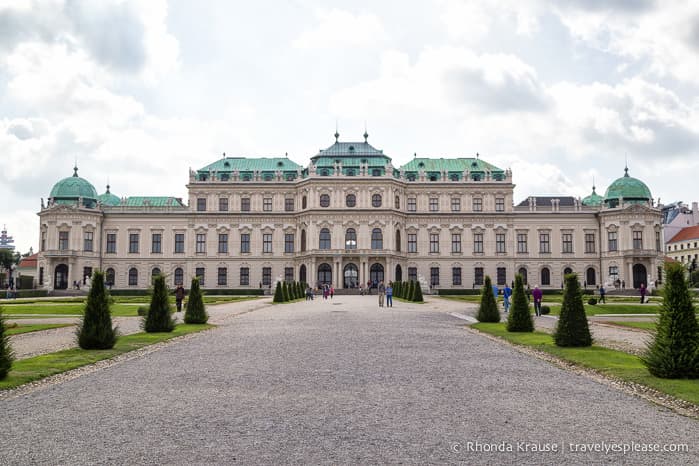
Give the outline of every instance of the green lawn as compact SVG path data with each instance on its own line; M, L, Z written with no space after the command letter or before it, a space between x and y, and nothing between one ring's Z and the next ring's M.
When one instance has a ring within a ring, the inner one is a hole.
M72 326L72 324L20 324L15 327L6 328L6 334L12 336L10 335L15 335L57 328Z
M179 336L204 330L213 327L212 325L184 325L177 325L172 333L140 333L120 337L112 350L84 350L76 348L25 359L14 362L8 377L0 382L0 391L16 387L23 384L103 360L112 358L118 355Z
M514 344L527 346L553 355L565 360L597 371L603 374L632 382L639 383L695 404L699 405L699 380L673 379L663 379L651 376L638 356L597 346L586 348L561 348L554 345L552 335L540 332L526 333L515 333L507 332L504 323L493 324L489 323L479 323L471 326L478 330L504 339Z
M626 321L614 321L608 323L612 324L627 327L636 328L651 331L655 331L656 327L656 322L648 322Z

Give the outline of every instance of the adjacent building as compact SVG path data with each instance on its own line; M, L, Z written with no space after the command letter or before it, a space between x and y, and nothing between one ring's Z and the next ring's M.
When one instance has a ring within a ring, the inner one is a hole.
M92 184L77 174L57 182L39 213L40 243L37 274L39 286L52 290L69 287L98 269L105 270L108 283L116 289L147 289L154 274L166 273L170 284L187 283L196 275L208 290L269 287L279 280L300 280L311 284L332 283L337 288L352 288L384 280L418 280L426 290L480 287L488 274L499 284L509 283L520 273L529 284L560 289L565 273L577 273L586 286L624 284L635 287L660 279L663 251L660 208L656 207L647 185L625 172L600 195L595 190L583 200L569 196L532 196L514 205L512 172L495 166L478 157L416 157L397 168L390 157L369 143L367 134L359 142L341 142L336 132L334 144L312 156L305 167L285 157L223 157L189 174L187 203L173 197L118 197L109 190L99 196Z
M667 250L666 254L676 261L681 263L690 270L695 270L699 261L699 226L691 226L680 229L667 243L666 246Z

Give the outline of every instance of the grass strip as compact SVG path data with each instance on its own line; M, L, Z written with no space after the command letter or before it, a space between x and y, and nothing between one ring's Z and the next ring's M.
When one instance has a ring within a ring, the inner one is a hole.
M6 328L6 334L10 336L15 335L34 332L51 329L71 326L74 324L20 324L15 327Z
M699 380L679 379L664 379L652 376L643 364L638 356L594 345L587 348L563 348L555 346L551 335L539 332L527 333L515 333L507 332L504 323L479 323L471 326L475 329L503 339L514 344L526 346L552 355L577 365L592 369L603 375L615 377L622 380L643 385L699 406Z
M619 326L636 328L644 330L652 331L656 331L656 322L649 322L627 321L612 321L610 322L600 322L603 323L607 323Z
M107 350L83 350L79 348L75 348L20 360L14 362L11 370L6 379L0 381L0 390L7 390L34 381L107 359L157 343L162 342L180 336L205 330L213 327L213 325L193 325L183 324L177 326L172 333L139 333L119 337L114 348Z

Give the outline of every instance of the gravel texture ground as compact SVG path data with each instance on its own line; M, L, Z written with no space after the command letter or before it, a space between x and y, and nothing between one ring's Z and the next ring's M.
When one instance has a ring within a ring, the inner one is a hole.
M338 296L333 300L285 305L250 305L236 316L221 310L221 327L92 371L84 375L0 401L4 421L0 464L364 464L368 463L571 464L699 464L699 431L697 422L585 377L559 368L463 328L463 321L448 315L465 307L434 300L424 305L397 303L394 308L378 308L374 297ZM688 452L616 452L616 448L648 449L647 443L662 449L687 444ZM536 452L537 448L551 448L558 452Z

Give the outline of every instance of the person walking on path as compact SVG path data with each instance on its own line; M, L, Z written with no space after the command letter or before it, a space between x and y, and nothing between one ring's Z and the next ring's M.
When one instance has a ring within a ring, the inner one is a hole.
M640 303L644 303L645 302L646 290L645 286L642 282L640 285L639 291L640 295Z
M510 298L512 294L512 290L509 285L505 285L505 287L503 290L503 302L505 314L509 312L510 304Z
M386 296L386 307L392 307L392 303L393 287L392 282L389 282L388 285L385 290Z
M182 304L185 297L185 291L182 285L181 284L176 287L175 293L176 303L176 308L177 312L181 312L182 308Z
M378 285L378 295L379 307L383 307L384 305L384 298L386 293L386 289L384 284L381 280Z
M606 303L606 298L605 300L606 291L603 285L601 285L599 289L600 299L600 304L604 303L605 305Z
M532 295L534 302L534 307L536 316L541 316L541 306L543 295L543 293L541 289L539 289L538 285L535 285L534 289L532 291Z
M329 289L330 297L332 299L334 295L334 291L335 291L333 286L331 285Z
M492 287L494 297L496 305L497 305L497 303L499 292L498 286L495 284L493 284Z

